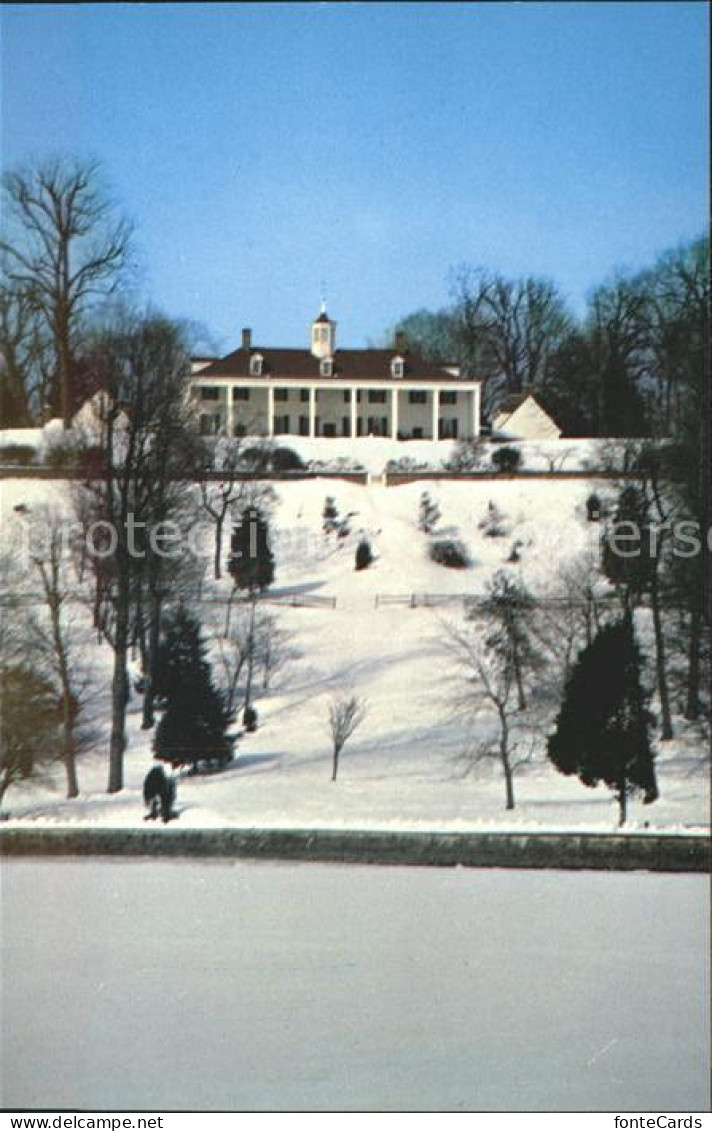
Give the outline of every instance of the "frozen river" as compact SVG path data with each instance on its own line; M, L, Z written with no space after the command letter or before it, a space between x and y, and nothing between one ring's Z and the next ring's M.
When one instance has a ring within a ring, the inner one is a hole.
M708 885L704 876L455 870L201 861L10 860L2 863L2 1106L158 1110L700 1110L708 1107Z

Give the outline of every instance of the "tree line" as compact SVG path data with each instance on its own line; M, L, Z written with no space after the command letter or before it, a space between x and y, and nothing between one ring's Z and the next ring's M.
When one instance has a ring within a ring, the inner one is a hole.
M689 427L689 417L709 394L705 379L709 358L709 238L702 236L662 255L650 268L634 273L621 273L591 291L583 317L574 317L561 290L550 280L537 277L513 278L480 267L462 266L453 273L451 303L439 310L421 309L402 318L396 327L405 333L410 344L430 357L458 362L466 375L484 380L484 408L491 415L503 398L529 389L538 395L568 436L634 437L664 437L680 435Z

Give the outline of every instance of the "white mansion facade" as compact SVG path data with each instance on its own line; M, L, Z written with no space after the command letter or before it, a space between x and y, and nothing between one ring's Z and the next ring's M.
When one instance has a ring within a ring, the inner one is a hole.
M394 349L336 349L336 323L329 318L323 305L321 312L311 326L311 349L286 349L253 346L249 329L242 330L242 347L220 359L194 359L190 388L199 420L200 433L206 436L239 435L330 437L386 436L395 439L472 439L480 433L480 381L461 378L458 365L429 361L408 349L403 335L397 334Z

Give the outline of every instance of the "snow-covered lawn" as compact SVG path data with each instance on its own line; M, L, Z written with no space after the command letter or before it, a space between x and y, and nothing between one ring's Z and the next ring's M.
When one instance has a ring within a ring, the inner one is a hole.
M463 728L451 715L453 672L443 647L444 625L463 618L458 605L434 609L375 604L377 595L481 593L495 569L511 568L539 594L553 584L561 564L587 548L595 549L600 527L585 521L585 501L595 482L416 482L396 488L319 480L279 484L273 523L277 566L273 598L304 594L337 599L335 608L295 608L270 605L297 656L259 701L260 730L239 740L236 761L224 772L179 778L180 826L409 828L438 829L517 828L614 830L617 818L616 805L607 789L589 790L555 772L543 755L545 733L537 757L516 777L516 810L505 813L503 783L497 766L484 767L464 779L458 757L465 739ZM151 763L151 735L140 730L140 697L132 697L124 792L110 798L106 793L108 693L111 654L107 646L90 645L99 690L93 707L105 735L79 766L81 799L64 802L60 775L54 791L35 784L12 787L4 803L14 819L37 822L136 825L142 821L141 782ZM629 828L674 831L703 830L709 826L708 767L700 739L679 721L676 741L659 746L658 771L661 799L652 806L631 805ZM343 753L339 779L332 784L325 711L332 691L348 686L367 701L368 716ZM443 512L437 534L464 540L474 564L469 570L448 570L428 560L426 536L417 529L418 500L425 485ZM66 497L66 486L10 479L2 484L6 521L18 503L32 507L47 498L58 508ZM341 515L352 512L350 537L341 545L322 536L322 511L326 494L333 495ZM203 616L216 630L223 622L229 579L205 593L219 599L203 604ZM477 527L492 500L504 515L507 536L487 539ZM371 539L377 559L368 571L354 571L354 548L362 532ZM514 540L522 542L520 563L506 562ZM611 493L611 485L597 484L599 492Z
M162 861L105 862L8 860L3 865L3 1035L2 1102L6 1107L94 1110L490 1110L707 1111L709 1054L708 889L704 876L526 872Z

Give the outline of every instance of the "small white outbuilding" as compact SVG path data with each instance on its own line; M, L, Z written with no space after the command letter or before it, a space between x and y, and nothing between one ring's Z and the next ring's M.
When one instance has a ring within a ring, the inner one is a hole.
M512 440L555 440L561 437L562 431L553 419L540 403L532 392L524 391L505 399L495 413L492 424L493 435Z

